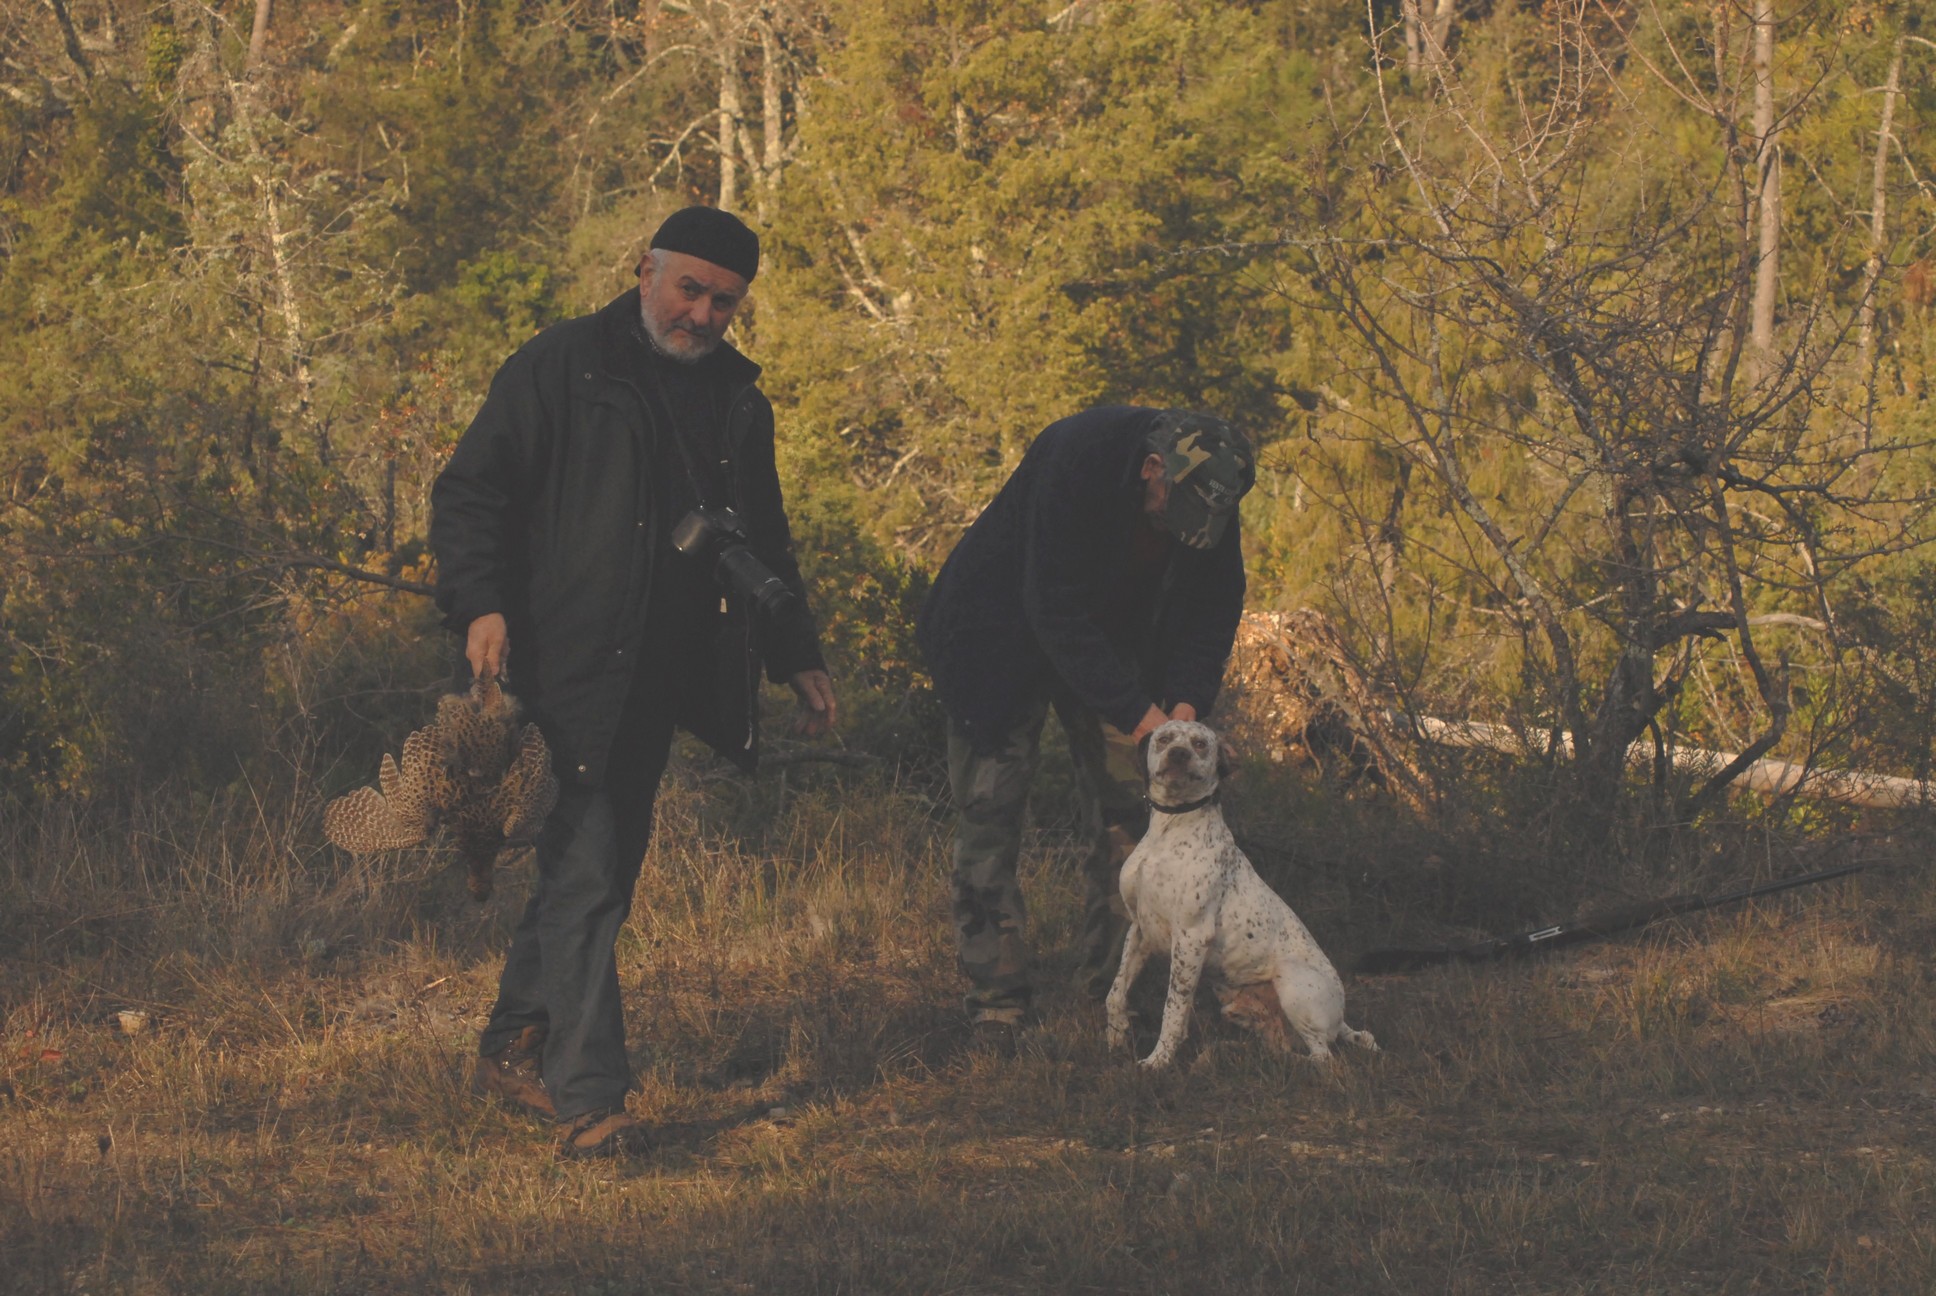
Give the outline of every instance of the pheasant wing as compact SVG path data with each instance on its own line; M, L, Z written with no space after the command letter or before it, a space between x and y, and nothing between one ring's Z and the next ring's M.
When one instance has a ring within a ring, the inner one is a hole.
M398 796L401 786L402 776L396 761L387 751L381 758L378 780L378 789L385 799Z
M536 724L527 724L521 733L518 753L492 796L493 818L502 825L505 839L512 842L525 842L533 839L557 801L558 785L551 769L550 752Z
M396 813L396 804L374 788L365 787L356 789L330 802L324 813L324 828L327 839L342 849L359 854L399 849L419 844L425 839L424 825L420 816L413 822L401 820Z
M332 843L355 854L400 849L420 844L429 836L431 822L426 783L434 758L428 733L417 730L406 739L400 764L387 753L383 756L378 775L379 788L358 788L332 801L324 811L324 833Z
M455 797L450 778L440 758L440 736L436 727L414 731L406 738L402 751L398 813L400 819L411 822L421 821L426 835L434 828L439 812L449 810Z

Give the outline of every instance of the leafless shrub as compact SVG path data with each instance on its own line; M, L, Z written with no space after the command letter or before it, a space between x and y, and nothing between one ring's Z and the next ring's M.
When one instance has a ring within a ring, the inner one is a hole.
M1782 743L1795 705L1794 656L1833 668L1847 656L1841 604L1865 569L1916 544L1933 499L1909 436L1875 422L1851 353L1858 304L1837 300L1827 268L1789 276L1791 295L1770 346L1756 346L1751 325L1761 265L1756 142L1731 127L1687 143L1687 89L1661 68L1668 57L1584 2L1546 9L1534 47L1476 49L1434 61L1429 94L1406 94L1382 80L1356 121L1339 114L1333 151L1319 159L1299 276L1282 290L1328 320L1336 357L1312 445L1298 447L1296 470L1352 538L1337 581L1347 618L1396 694L1496 707L1521 726L1561 733L1577 804L1602 813L1617 800L1629 747L1651 731L1664 743L1683 725L1753 731L1739 746L1742 765ZM1738 117L1726 65L1702 102L1707 127ZM1692 794L1699 805L1738 772L1730 765ZM1715 686L1699 698L1686 685L1698 674Z

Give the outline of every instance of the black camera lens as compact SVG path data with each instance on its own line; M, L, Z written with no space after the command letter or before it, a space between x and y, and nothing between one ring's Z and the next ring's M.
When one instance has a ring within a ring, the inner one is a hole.
M718 558L716 568L724 585L737 590L751 600L763 616L776 620L791 616L800 605L799 597L762 563L742 544L726 546Z
M804 614L804 605L799 596L764 565L747 546L744 523L732 509L701 507L691 511L674 526L671 539L676 551L711 568L716 580L724 587L747 598L764 618L775 621Z

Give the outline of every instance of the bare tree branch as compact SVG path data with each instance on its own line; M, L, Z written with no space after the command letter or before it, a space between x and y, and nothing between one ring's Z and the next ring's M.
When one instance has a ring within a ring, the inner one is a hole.
M64 49L69 59L80 72L84 81L92 81L93 71L85 55L65 0L43 0L54 16L62 34Z

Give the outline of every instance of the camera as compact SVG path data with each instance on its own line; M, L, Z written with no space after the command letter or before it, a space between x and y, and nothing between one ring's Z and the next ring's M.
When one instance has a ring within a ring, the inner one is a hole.
M770 623L782 622L804 613L804 604L797 594L765 566L749 549L744 521L731 508L700 506L687 513L673 528L670 540L677 551L710 569L721 585L746 597Z

